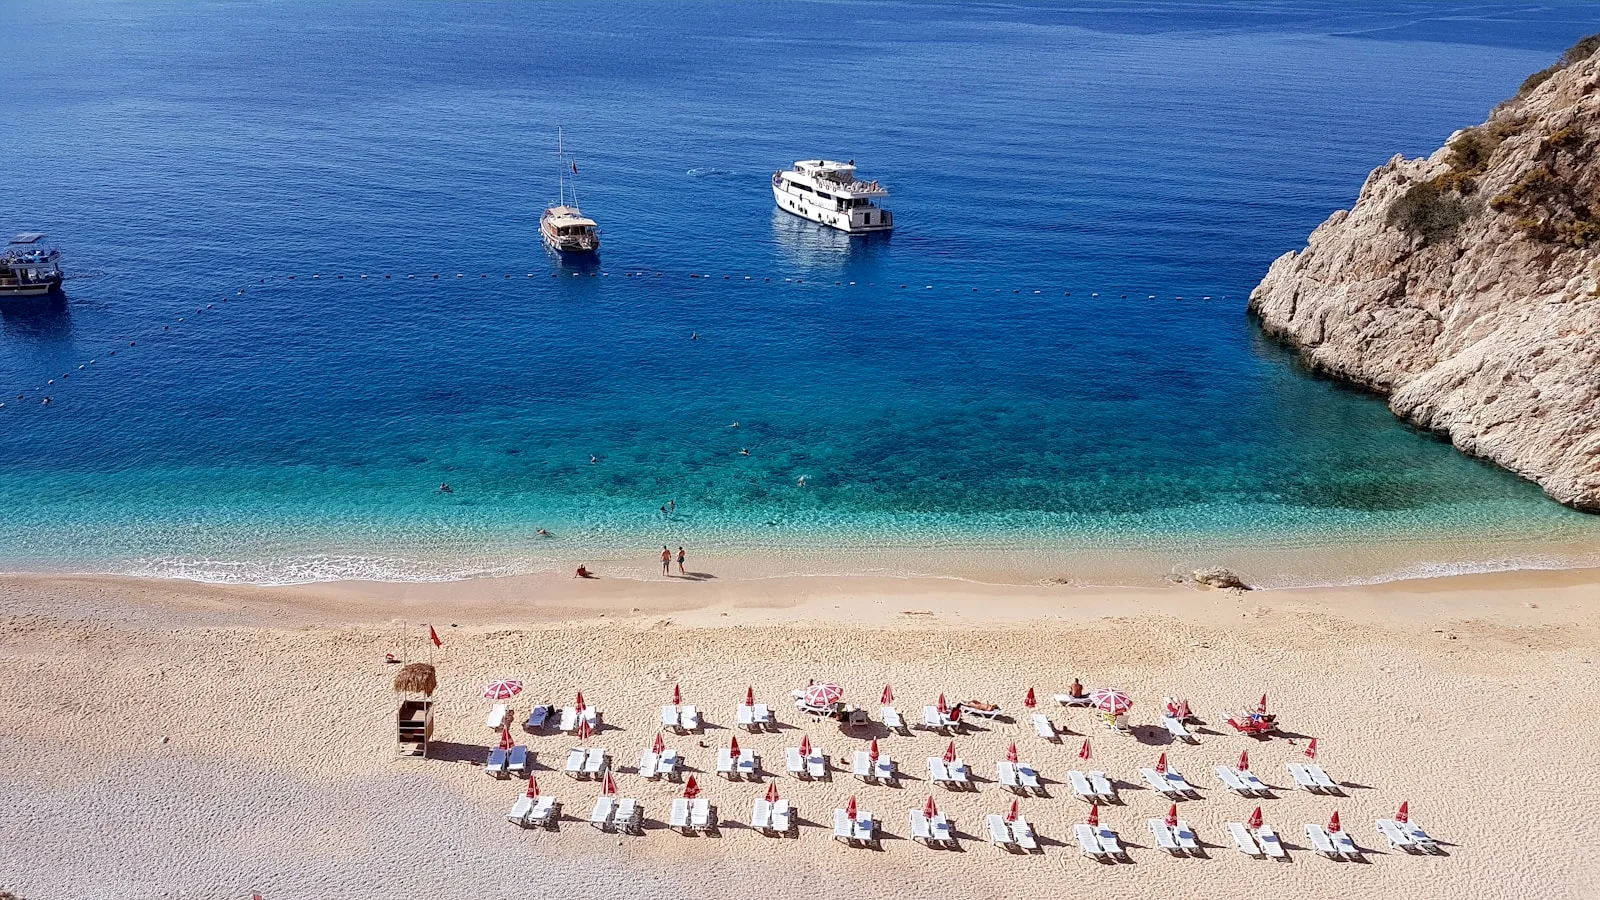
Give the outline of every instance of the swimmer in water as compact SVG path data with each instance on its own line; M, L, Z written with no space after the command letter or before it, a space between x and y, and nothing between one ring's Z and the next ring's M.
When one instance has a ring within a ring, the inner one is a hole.
M591 465L598 463L598 457L594 455L591 455L590 461L589 461Z
M739 455L745 456L749 456L750 454L747 448L742 448Z
M797 486L802 488L806 486L807 476L803 475L797 479Z
M699 337L697 330L696 332L692 332L691 336L691 340L698 341Z
M453 493L452 487L447 483L441 482L437 492L449 494Z
M538 528L536 532L537 536L548 538L553 536L549 531L543 528Z
M740 427L740 422L736 420L727 427L736 428Z

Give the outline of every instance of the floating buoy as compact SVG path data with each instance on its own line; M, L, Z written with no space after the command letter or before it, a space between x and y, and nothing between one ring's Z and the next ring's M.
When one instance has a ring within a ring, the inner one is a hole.
M131 347L135 346L135 342L130 340L129 345Z
M344 280L345 276L341 274L336 277L340 280Z
M360 278L364 280L368 278L368 274L362 274L361 273Z
M386 280L391 278L392 276L388 274L387 274L383 276Z
M320 274L313 274L312 278L315 279L320 279Z

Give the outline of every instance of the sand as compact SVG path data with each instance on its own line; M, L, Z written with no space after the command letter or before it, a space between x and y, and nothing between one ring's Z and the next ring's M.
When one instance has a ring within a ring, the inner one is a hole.
M266 589L155 581L11 576L0 580L0 886L26 898L471 897L933 897L1146 896L1595 898L1600 892L1592 818L1600 808L1590 757L1600 740L1595 664L1600 571L1465 576L1355 588L1222 592L1180 587L1120 589L854 577L688 583L526 578L425 585L336 584ZM907 776L898 788L860 785L845 772L817 785L776 777L804 821L797 839L764 838L744 826L761 785L698 775L723 824L714 837L683 837L663 827L677 785L647 782L631 772L674 683L711 723L703 737L667 737L701 771L734 733L773 770L804 732L836 759L876 735ZM608 725L593 742L615 753L622 793L643 801L648 826L643 837L604 835L584 823L599 788L557 772L572 738L532 735L541 787L562 797L567 817L554 832L521 831L503 818L524 783L487 778L479 765L495 736L484 727L483 683L500 675L525 678L530 699L568 701L581 688ZM887 681L908 715L937 696L997 700L1018 717L954 739L981 782L973 794L930 789L924 764L948 739L918 731L910 737L811 724L785 704L788 691L812 678L836 680L870 708ZM443 638L433 759L396 758L386 651L424 659L427 621ZM983 841L982 816L1010 806L993 773L1012 740L1049 782L1049 796L1020 801L1046 844L1035 856L1007 855ZM1162 695L1185 696L1206 720L1265 694L1291 736L1261 743L1205 729L1199 746L1171 745L1152 727ZM1144 821L1168 809L1136 773L1164 750L1205 796L1180 807L1210 850L1208 859L1172 859L1155 848ZM1101 811L1130 848L1133 864L1108 866L1080 858L1069 831L1088 811L1061 782L1070 768L1104 768L1121 782L1123 803ZM1134 736L1114 736L1087 714L1048 702L1074 678L1132 693ZM1244 819L1258 803L1292 848L1288 864L1248 859L1228 846L1224 823ZM1449 855L1418 858L1387 849L1372 825L1405 801ZM1367 853L1365 864L1329 862L1306 850L1303 827L1337 811ZM822 824L852 794L883 823L882 850L848 850ZM962 835L958 852L929 850L908 840L907 813L932 793ZM1285 770L1313 735L1346 798L1291 791ZM1225 793L1209 771L1249 748L1253 770L1279 790L1274 800L1250 801ZM782 731L754 737L730 728L746 685L779 711ZM1051 745L1035 737L1020 702L1030 685L1068 735ZM1092 767L1075 756L1086 735L1093 748Z

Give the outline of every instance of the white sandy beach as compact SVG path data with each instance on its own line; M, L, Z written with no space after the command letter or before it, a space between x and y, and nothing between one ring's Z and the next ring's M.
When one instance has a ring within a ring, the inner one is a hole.
M263 589L133 580L9 577L0 582L5 618L0 655L0 886L25 898L306 897L898 897L1174 896L1591 898L1600 895L1592 818L1600 800L1590 781L1600 695L1594 679L1600 571L1477 575L1356 588L1231 592L984 585L943 580L810 578L704 583L524 578L431 585L339 584ZM701 771L735 732L773 771L804 732L836 759L876 734L808 724L784 701L810 678L839 680L850 699L872 708L886 681L908 712L935 698L996 700L1016 714L1030 685L1068 735L1052 746L1035 737L1024 715L955 740L982 783L974 794L929 790L924 764L948 739L923 732L880 740L908 776L899 788L864 786L840 772L830 784L776 778L804 821L797 839L764 838L744 826L761 786L698 774L723 823L718 836L686 838L664 828L668 802L682 789L631 774L675 682L711 723L704 737L667 737ZM504 675L528 681L519 710L535 699L568 702L580 688L608 725L592 742L616 755L620 792L645 804L644 836L603 835L583 822L600 788L559 773L570 737L516 734L539 752L535 775L566 807L556 832L523 831L503 819L524 783L488 779L479 766L495 736L484 727L483 683ZM426 621L442 636L434 759L395 758L388 652L426 659ZM1012 740L1051 784L1049 796L1020 803L1047 845L1034 857L1005 854L982 840L982 816L1010 806L992 768ZM1290 737L1260 743L1206 729L1199 746L1170 745L1151 728L1162 695L1185 696L1208 722L1266 692ZM1069 830L1088 811L1061 782L1070 768L1104 768L1121 782L1123 803L1101 811L1130 847L1133 863L1109 867L1080 857ZM1210 848L1209 859L1172 859L1154 847L1144 822L1168 809L1136 774L1163 751L1204 793L1180 809ZM1133 694L1135 737L1113 736L1086 713L1047 702L1076 676L1090 686L1117 685ZM1288 864L1247 859L1227 844L1224 823L1244 819L1258 803L1292 848ZM1407 799L1418 822L1447 844L1447 857L1416 857L1389 850L1372 827ZM821 824L854 793L886 831L881 851L846 849ZM908 841L906 815L932 792L962 835L960 852L932 851ZM1337 811L1367 854L1367 864L1329 862L1306 850L1303 826ZM1308 736L1349 796L1331 799L1290 790L1284 763L1299 760ZM1227 794L1209 772L1249 748L1254 772L1283 791L1260 802ZM729 728L746 685L778 710L783 731L755 737ZM1091 766L1075 757L1085 734L1095 750Z

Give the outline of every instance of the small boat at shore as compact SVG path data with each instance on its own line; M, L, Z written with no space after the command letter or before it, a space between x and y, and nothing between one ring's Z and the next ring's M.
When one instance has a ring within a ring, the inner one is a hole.
M42 296L60 289L63 279L59 264L61 255L58 249L42 244L45 234L38 232L27 232L16 235L0 254L0 298L13 297Z
M560 129L558 129L558 202L546 209L540 219L540 229L543 241L552 250L565 254L595 253L600 245L598 225L594 220L583 215L577 203L575 182L578 171L575 161L565 158ZM569 180L573 182L570 188L571 199L568 203Z

